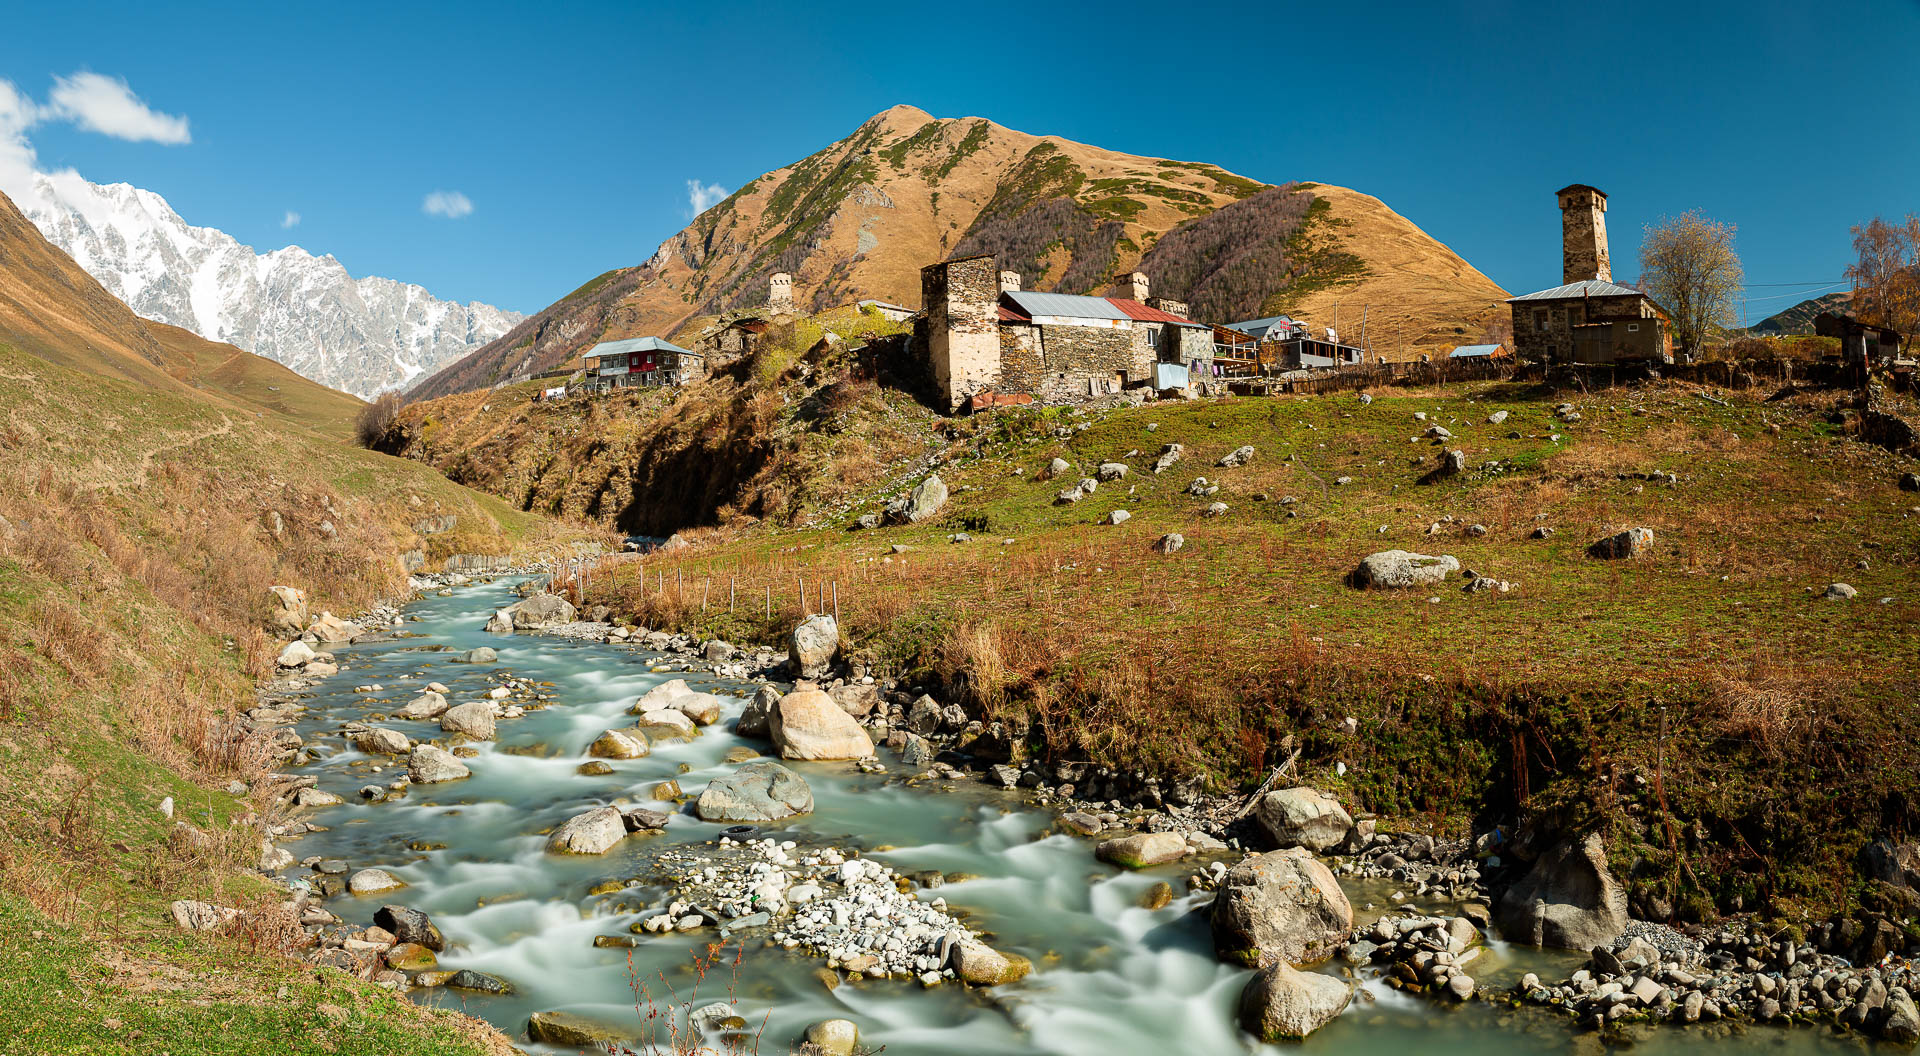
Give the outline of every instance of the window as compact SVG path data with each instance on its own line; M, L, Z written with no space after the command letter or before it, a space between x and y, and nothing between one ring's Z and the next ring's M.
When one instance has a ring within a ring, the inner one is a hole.
M1628 332L1638 332L1640 328L1639 323L1629 323L1627 327Z
M1535 309L1533 314L1534 322L1534 329L1538 332L1545 332L1548 328L1548 312L1544 309Z

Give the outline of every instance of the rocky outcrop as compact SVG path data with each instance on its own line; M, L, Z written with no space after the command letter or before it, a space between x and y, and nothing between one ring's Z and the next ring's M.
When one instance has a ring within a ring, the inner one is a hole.
M1350 577L1353 586L1360 589L1375 588L1399 589L1428 586L1443 582L1450 573L1459 571L1459 561L1451 555L1432 556L1396 549L1371 554L1362 560Z
M897 524L911 524L921 522L937 515L944 506L949 496L948 488L936 473L928 477L910 491L908 495L891 503L887 509L887 520Z
M1277 962L1263 968L1250 979L1242 993L1239 1005L1239 1018L1244 1029L1263 1041L1272 1042L1302 1039L1334 1019L1348 1006L1353 988L1341 979L1322 974L1299 972L1285 963Z
M769 734L781 757L790 760L852 760L868 758L875 754L869 734L826 693L816 690L798 690L783 697L773 708L769 720Z
M273 586L269 588L267 613L263 622L268 632L278 637L298 637L309 623L310 618L307 597L304 591L288 586Z
M1507 890L1499 900L1497 921L1504 936L1513 942L1582 950L1613 943L1624 931L1628 921L1626 890L1608 871L1604 846L1597 832L1576 843L1563 843L1538 859L1527 875Z
M1296 787L1269 792L1255 807L1255 818L1280 848L1303 847L1317 853L1324 853L1345 843L1353 828L1352 818L1333 797L1308 787Z
M821 614L807 617L792 631L789 641L789 658L799 678L814 679L823 677L829 669L839 648L839 632L837 623L832 616Z
M722 822L770 822L812 812L813 807L812 793L805 780L790 770L774 762L752 762L744 765L709 784L696 801L695 812L702 820Z
M1216 954L1224 961L1250 966L1272 963L1305 964L1327 959L1352 932L1352 907L1332 873L1302 847L1248 857L1227 871L1220 882L1212 910L1211 929Z

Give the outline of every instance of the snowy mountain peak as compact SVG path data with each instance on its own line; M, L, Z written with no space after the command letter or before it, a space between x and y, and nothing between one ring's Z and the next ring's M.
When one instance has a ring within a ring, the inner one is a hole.
M376 276L354 279L332 255L316 256L296 244L261 254L218 229L188 225L159 194L123 183L98 185L68 171L35 175L33 193L17 203L43 234L137 313L276 360L310 378L363 397L400 387L496 338L520 322L523 316L475 301L464 305L437 299L422 287Z

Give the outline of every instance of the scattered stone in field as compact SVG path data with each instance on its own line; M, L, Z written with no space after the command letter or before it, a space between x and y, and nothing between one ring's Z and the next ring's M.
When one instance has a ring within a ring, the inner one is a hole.
M770 822L808 813L813 810L813 799L809 785L798 775L776 763L765 761L749 763L709 783L696 802L695 812L702 820L733 822Z
M1535 528L1530 534L1530 538L1538 540L1544 540L1550 538L1554 534L1555 530L1550 527L1542 525Z
M1427 439L1442 440L1451 439L1453 435L1450 431L1443 426L1435 424L1429 426L1422 435Z
M1177 463L1183 458L1185 450L1184 445L1177 443L1167 443L1163 448L1152 468L1156 475L1162 473Z
M1590 556L1600 559L1632 559L1640 556L1650 548L1654 538L1653 529L1645 527L1632 527L1598 540L1589 546L1588 551Z
M948 488L938 475L934 473L919 483L906 495L889 504L886 513L889 520L899 524L915 524L935 516L946 503L949 496Z
M1477 523L1468 526L1465 531L1468 536L1477 538L1486 536L1489 530L1486 525Z
M1372 554L1363 559L1350 578L1353 586L1360 589L1377 588L1398 589L1430 585L1444 581L1448 574L1460 569L1459 561L1451 555L1430 556L1396 549Z
M1122 479L1127 475L1129 468L1126 464L1117 462L1107 462L1100 465L1096 473L1097 479L1103 482L1108 482Z
M1824 600L1850 600L1857 596L1857 590L1849 584L1835 582L1829 585L1822 594Z
M1157 552L1164 554L1171 554L1180 550L1184 545L1184 537L1179 533L1168 533L1155 542L1153 549Z
M1104 522L1110 525L1118 525L1130 519L1131 515L1127 510L1121 509L1116 509L1109 512L1107 516L1104 518Z
M1255 448L1251 445L1243 445L1221 458L1216 464L1221 467L1229 468L1243 466L1251 462L1255 456Z
M1353 478L1349 476L1341 476L1334 479L1333 483L1337 486L1344 486L1352 483Z
M1364 406L1369 405L1373 402L1373 398L1370 394L1362 392L1356 397L1360 404Z
M855 528L862 530L870 530L880 528L883 522L880 514L870 512L861 515L856 519Z
M1901 490L1912 492L1920 490L1920 474L1909 472L1903 474L1899 479L1898 485Z
M1210 481L1204 477L1198 477L1187 487L1187 493L1196 497L1206 497L1215 494L1219 491L1219 485Z
M1229 512L1229 508L1227 504L1220 502L1215 502L1208 505L1203 511L1203 516L1214 517L1221 516Z
M1062 458L1056 457L1049 464L1047 472L1047 479L1058 479L1071 473L1073 469L1073 464Z
M1498 425L1503 423L1509 418L1509 412L1502 410L1489 415L1486 420L1488 425Z
M216 930L241 915L239 909L219 906L209 902L193 900L176 900L169 905L169 914L176 927L186 930L208 931Z

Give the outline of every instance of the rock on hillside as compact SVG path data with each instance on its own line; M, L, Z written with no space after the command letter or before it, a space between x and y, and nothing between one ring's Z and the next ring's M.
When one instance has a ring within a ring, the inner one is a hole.
M1145 158L1008 129L981 118L936 119L910 106L897 106L866 121L849 136L806 158L755 178L668 240L645 263L605 273L413 389L416 400L444 396L570 363L599 340L651 334L669 336L705 318L766 303L768 278L777 271L793 274L797 308L808 312L869 297L917 307L922 265L955 256L992 252L1031 289L1089 294L1140 265L1144 248L1188 224L1269 188L1205 163ZM1504 292L1418 228L1370 196L1318 185L1284 191L1296 200L1273 214L1296 224L1320 201L1313 251L1330 259L1351 254L1364 266L1365 276L1289 302L1311 324L1332 325L1332 300L1372 299L1377 319L1403 314L1407 336L1433 335L1450 346L1458 336L1478 336ZM1177 298L1202 287L1194 270L1164 251L1150 263L1174 276L1154 292ZM1310 270L1253 266L1254 304L1263 304ZM1199 253L1217 253L1221 236L1238 221L1193 241ZM1288 230L1259 240L1285 247Z

